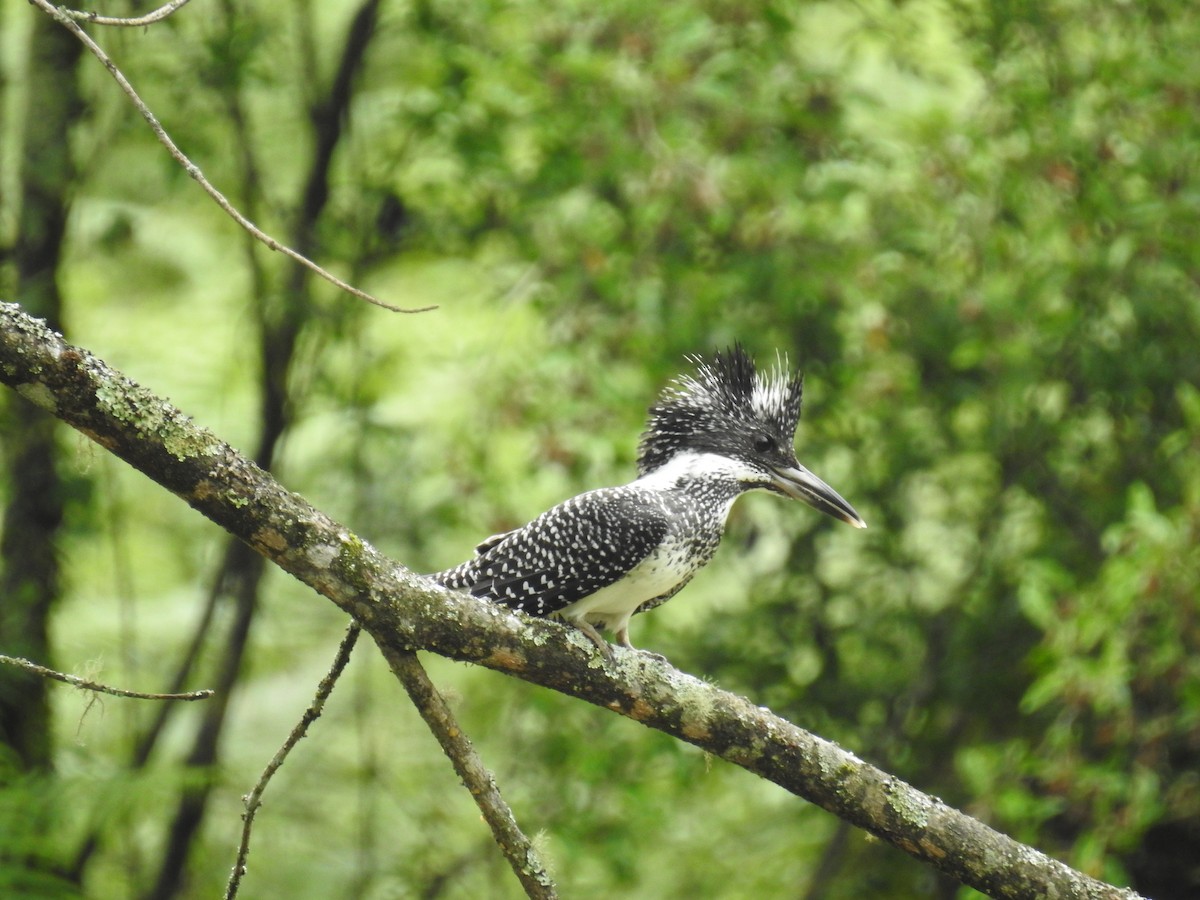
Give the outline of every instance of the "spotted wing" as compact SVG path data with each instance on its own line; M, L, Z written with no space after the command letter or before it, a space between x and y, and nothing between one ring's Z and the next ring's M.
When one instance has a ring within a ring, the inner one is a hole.
M549 615L619 580L661 544L668 530L667 512L654 499L625 488L607 488L585 493L558 505L523 527L480 543L476 556L456 568L430 576L441 583L540 617Z

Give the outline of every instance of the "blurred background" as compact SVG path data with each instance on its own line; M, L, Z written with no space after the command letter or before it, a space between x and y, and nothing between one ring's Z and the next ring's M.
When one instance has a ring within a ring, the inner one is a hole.
M147 28L90 27L184 151L259 226L385 301L437 311L396 316L346 296L246 237L166 153L102 66L30 3L0 1L0 290L274 470L284 483L413 569L429 572L465 559L476 542L583 490L631 480L644 409L693 354L741 341L764 362L783 352L807 374L798 455L871 523L864 533L766 495L740 501L718 557L676 601L634 622L636 644L788 718L1074 867L1161 899L1200 897L1200 183L1200 5L1169 2L696 2L208 0ZM0 670L0 894L25 897L215 897L233 863L243 797L306 706L347 624L330 604L266 566L166 492L8 392L0 396L0 651L140 691L216 687L220 700L172 706L86 694ZM425 659L568 897L978 897L770 784L632 722L485 670ZM243 897L513 898L521 891L441 752L368 642L361 646L321 718L272 783L257 822ZM101 12L134 16L153 6L112 1Z

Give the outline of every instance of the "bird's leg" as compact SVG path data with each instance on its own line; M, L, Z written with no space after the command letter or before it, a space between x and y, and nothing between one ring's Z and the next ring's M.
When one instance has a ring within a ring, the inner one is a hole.
M611 646L594 626L582 618L568 620L595 644L605 658L611 662L613 658L612 650Z

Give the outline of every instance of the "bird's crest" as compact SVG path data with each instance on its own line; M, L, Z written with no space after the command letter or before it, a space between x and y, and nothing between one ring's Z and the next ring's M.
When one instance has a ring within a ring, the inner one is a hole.
M733 435L747 435L765 432L790 453L801 411L802 376L788 372L786 357L777 357L775 368L759 373L754 361L739 343L731 348L714 354L711 360L696 356L687 357L696 367L695 375L682 375L665 389L649 412L649 421L639 444L638 469L643 475L660 467L676 454L685 449L717 449Z

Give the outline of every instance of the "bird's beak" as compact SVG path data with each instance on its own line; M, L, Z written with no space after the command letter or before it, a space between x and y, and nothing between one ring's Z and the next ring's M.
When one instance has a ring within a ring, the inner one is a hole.
M867 528L866 524L849 503L824 481L798 464L794 466L771 468L772 485L788 496L801 501L826 514L844 521L858 528Z

